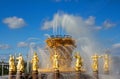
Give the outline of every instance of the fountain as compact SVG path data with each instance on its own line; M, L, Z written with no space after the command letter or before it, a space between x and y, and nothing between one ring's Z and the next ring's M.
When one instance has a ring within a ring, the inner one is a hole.
M104 62L103 66L104 72L104 74L108 74L109 76L109 55L107 54L103 55L99 55L95 54L96 55L91 56L92 61L93 59L92 66L89 68L92 68L93 74L93 75L85 73L87 72L87 69L84 68L84 60L81 56L79 52L73 52L76 47L75 40L69 35L63 35L65 36L57 35L52 35L52 36L46 39L46 45L47 43L46 50L48 50L50 55L49 59L48 57L50 63L50 67L48 68L41 68L41 67L38 63L42 61L39 58L38 54L35 52L31 60L31 64L32 64L31 68L32 72L28 74L31 74L31 79L100 79L99 76L99 59L101 59L102 58ZM25 78L23 74L24 72L24 60L21 54L20 53L19 57L15 58L18 60L17 67L17 74L16 71L15 64L13 56L10 56L9 65L9 79L11 79L15 78L15 77L12 76L16 74L16 78L17 79L21 79L23 78L28 79L28 77ZM74 64L74 67L72 67L72 63ZM73 60L75 62L72 62ZM47 66L47 61L46 64ZM43 63L39 63L41 64Z
M89 76L91 75L86 74L87 70L84 67L84 61L82 57L81 57L79 52L73 52L76 47L77 47L75 43L75 40L71 37L73 36L67 35L63 35L65 36L59 35L52 35L52 36L46 39L47 47L46 45L48 52L49 50L50 56L50 62L51 64L50 68L40 68L38 69L39 73L44 74L53 73L52 77L49 79L66 79L65 76L65 74L69 74L67 76L68 79L95 79L93 78L99 79L99 59L103 58L104 64L103 68L105 73L109 73L109 56L107 54L103 55L100 55L100 56L96 54L91 57L91 58L93 61L92 65L93 77ZM74 62L74 67L71 66L72 62L73 60ZM75 60L74 58L75 56ZM71 75L72 73L72 77Z

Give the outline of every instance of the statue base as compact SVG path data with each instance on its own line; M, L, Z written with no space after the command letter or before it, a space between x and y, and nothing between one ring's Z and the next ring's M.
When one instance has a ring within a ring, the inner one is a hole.
M76 74L75 79L82 79L80 78L81 76L81 71L76 71Z
M53 74L53 79L64 79L62 75L62 73L61 75L59 70L55 70Z
M41 74L40 77L40 79L47 79L47 74Z
M59 70L55 70L54 73L54 79L59 79L60 75Z
M96 79L99 79L98 71L94 71L93 74Z
M17 71L16 78L17 79L22 79L23 77L22 76L22 72L21 71Z
M38 71L32 71L32 79L38 79Z
M9 71L9 78L7 79L15 79L15 72L13 71Z

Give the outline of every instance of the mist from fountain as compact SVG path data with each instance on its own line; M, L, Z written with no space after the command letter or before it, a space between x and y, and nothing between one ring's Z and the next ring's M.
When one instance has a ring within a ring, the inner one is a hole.
M37 49L39 58L40 64L39 62L40 68L50 68L50 64L51 66L50 61L50 57L49 59L50 56L49 51L46 50L46 51L42 49L39 47L38 46L38 51Z
M32 65L30 65L32 58L32 57L34 53L33 44L32 42L29 46L30 49L27 56L28 56L27 59L27 73L30 73L31 69L30 71L30 66Z

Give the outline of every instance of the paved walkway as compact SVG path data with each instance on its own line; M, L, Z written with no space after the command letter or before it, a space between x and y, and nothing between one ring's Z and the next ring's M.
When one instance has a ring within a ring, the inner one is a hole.
M8 75L6 76L0 76L0 79L8 79Z

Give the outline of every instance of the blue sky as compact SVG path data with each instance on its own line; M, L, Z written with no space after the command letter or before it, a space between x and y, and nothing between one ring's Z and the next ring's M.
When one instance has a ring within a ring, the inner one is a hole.
M120 9L120 1L118 0L0 0L0 55L6 55L22 52L26 55L29 48L28 46L28 42L30 41L42 44L44 44L44 39L47 38L43 35L46 34L52 34L52 29L49 29L50 23L52 20L53 22L57 15L59 19L61 15L64 19L64 15L67 15L68 18L72 18L76 19L78 17L83 19L79 22L83 22L83 26L85 24L88 28L90 25L90 29L92 28L91 32L90 33L94 35L94 38L97 42L102 44L104 48L108 48L112 49L117 52L113 54L119 54L118 50L120 49ZM46 29L46 26L47 27L49 28ZM47 24L48 22L48 25L44 25ZM44 28L45 27L45 29L41 29Z

